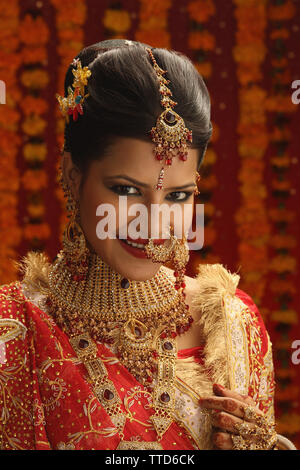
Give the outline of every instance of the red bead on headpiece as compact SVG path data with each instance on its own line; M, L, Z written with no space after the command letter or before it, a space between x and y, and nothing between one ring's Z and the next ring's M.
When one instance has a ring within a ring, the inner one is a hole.
M172 108L178 104L171 99L172 91L166 86L171 82L162 76L167 72L159 67L150 48L146 48L153 64L153 67L159 82L159 89L161 96L161 105L164 109L157 119L156 126L151 129L150 136L155 145L154 153L157 160L164 162L159 174L158 181L154 189L163 189L164 166L170 166L174 157L178 155L180 160L185 161L188 155L188 144L192 142L192 131L186 128L184 121Z

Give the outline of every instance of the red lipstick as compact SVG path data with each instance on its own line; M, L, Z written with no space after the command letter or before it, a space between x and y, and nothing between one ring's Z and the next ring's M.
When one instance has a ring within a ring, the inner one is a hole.
M146 245L148 243L148 239L144 239L140 238L136 239L132 239L128 237L124 240L125 239L118 239L121 245L126 251L132 255L137 258L141 258L146 259L147 257L146 253L144 249L132 246L128 244L127 244L125 240L128 240L130 242ZM165 239L157 239L153 240L154 244L163 244L165 241Z

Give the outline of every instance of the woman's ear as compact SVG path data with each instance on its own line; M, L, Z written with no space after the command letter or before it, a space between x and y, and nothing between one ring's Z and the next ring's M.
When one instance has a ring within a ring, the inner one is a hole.
M64 151L62 158L62 175L65 182L68 186L72 194L74 200L77 201L79 200L79 192L81 180L82 175L79 169L73 164L70 152Z

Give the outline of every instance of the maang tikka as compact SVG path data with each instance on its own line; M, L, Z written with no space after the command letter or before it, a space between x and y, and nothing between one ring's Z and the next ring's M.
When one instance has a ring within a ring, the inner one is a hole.
M163 180L165 172L165 164L168 168L172 163L173 158L178 155L180 160L186 161L188 156L188 144L192 144L192 131L186 128L183 118L176 113L173 109L178 103L171 99L172 91L166 86L171 82L164 77L167 72L158 65L151 49L146 48L152 62L154 70L159 82L159 91L161 95L160 103L164 110L158 117L156 122L156 126L151 129L150 136L155 145L154 153L156 159L163 162L155 189L159 190L163 189Z

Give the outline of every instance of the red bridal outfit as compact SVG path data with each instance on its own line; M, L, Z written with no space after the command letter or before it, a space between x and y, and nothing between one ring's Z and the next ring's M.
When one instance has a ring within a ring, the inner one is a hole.
M177 351L175 335L157 335L150 362L158 366L148 370L148 349L138 350L149 340L147 331L151 329L151 311L155 322L159 322L158 308L176 300L176 289L172 295L170 270L163 266L151 281L135 282L127 289L118 288L121 278L99 259L89 270L86 281L82 284L71 278L62 259L56 272L43 254L29 253L25 259L23 280L0 287L0 432L2 449L32 450L63 449L160 449L169 450L212 449L212 427L210 413L199 405L198 399L212 394L212 384L217 383L253 398L261 410L269 417L273 417L273 399L274 385L271 344L259 312L249 296L237 288L239 276L228 272L222 265L199 265L198 286L193 298L194 308L201 311L200 319L195 327L199 328L199 347ZM79 313L81 311L98 313L98 317L88 316L89 332ZM134 313L127 322L121 316L126 304ZM141 305L148 312L150 324L145 315L141 323ZM144 363L139 365L134 353L144 355ZM104 341L97 341L92 338L95 330ZM65 318L64 313L69 308L72 315ZM133 351L130 341L135 341Z

